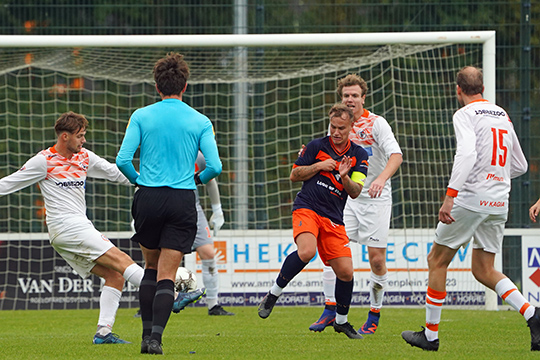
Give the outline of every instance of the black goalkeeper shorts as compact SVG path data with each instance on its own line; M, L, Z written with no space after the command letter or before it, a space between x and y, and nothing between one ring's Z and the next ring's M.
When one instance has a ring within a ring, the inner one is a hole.
M165 187L149 187L139 186L139 190L135 192L132 209L136 233L132 236L133 241L137 242L149 249L159 249L164 248L177 250L187 254L191 253L192 246L197 232L197 220L196 199L194 190L176 189Z

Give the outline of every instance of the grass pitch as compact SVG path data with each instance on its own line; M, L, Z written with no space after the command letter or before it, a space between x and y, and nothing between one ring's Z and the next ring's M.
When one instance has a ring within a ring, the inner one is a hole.
M352 340L330 328L321 333L313 333L308 330L309 325L319 317L323 307L283 307L277 306L267 320L259 319L255 307L226 307L237 316L209 317L206 308L189 307L178 314L172 314L164 334L163 344L164 354L168 358L191 359L309 359L430 359L435 357L439 359L537 359L540 354L530 352L530 335L524 319L515 311L482 311L443 309L440 331L441 343L438 353L425 352L410 346L403 341L400 335L403 330L418 331L425 321L425 312L423 308L383 308L380 325L376 333L361 340ZM133 318L137 309L119 309L114 331L133 344L103 345L91 345L99 311L92 310L0 311L0 359L122 359L145 358L150 356L140 354L140 339L141 325L140 318ZM357 328L364 322L367 315L367 308L352 307L348 319Z

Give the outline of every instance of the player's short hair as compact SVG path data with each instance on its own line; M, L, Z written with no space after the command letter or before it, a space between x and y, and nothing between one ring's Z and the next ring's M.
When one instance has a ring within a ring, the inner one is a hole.
M155 63L153 71L154 77L158 90L165 96L174 95L180 95L186 84L190 74L189 67L187 63L183 59L183 55L171 52L167 54L167 56L159 60Z
M342 98L342 93L343 87L353 86L356 85L360 86L360 87L362 91L362 96L366 95L368 91L368 87L366 82L363 78L356 74L350 74L346 76L345 77L338 80L338 85L336 90L340 98Z
M482 71L478 68L471 66L464 66L457 74L456 83L461 89L464 94L469 96L478 94L482 94L484 89L483 80L483 76Z
M330 119L337 117L341 118L343 114L347 114L352 124L355 121L354 114L352 110L344 104L342 103L338 103L334 105L333 105L330 110L328 114Z
M88 120L82 115L71 111L64 113L56 120L55 127L55 131L58 136L64 132L67 132L71 134L75 134L87 128L88 124Z

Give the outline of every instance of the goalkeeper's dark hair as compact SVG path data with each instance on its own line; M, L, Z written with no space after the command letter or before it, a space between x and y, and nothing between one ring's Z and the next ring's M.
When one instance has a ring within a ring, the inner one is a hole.
M56 121L54 129L58 137L62 132L67 132L71 134L75 134L88 127L88 121L83 115L79 114L69 111L70 112L63 113Z
M337 117L341 118L345 113L349 118L352 124L354 121L354 114L352 110L344 104L342 103L338 103L334 105L333 105L328 114L330 119Z
M475 67L469 66L465 66L458 72L456 80L456 84L460 87L462 92L466 95L470 96L480 94L482 94L484 90L483 78L483 74L481 70Z
M189 67L187 63L183 59L183 55L171 52L167 54L167 56L157 61L153 69L154 79L158 89L164 96L176 95L180 95L184 89L190 74Z
M338 80L338 85L336 90L340 98L342 98L343 94L342 93L343 87L353 86L356 85L360 86L362 93L361 95L364 96L366 95L368 91L368 87L366 82L363 78L356 74L350 74L346 76L345 77Z

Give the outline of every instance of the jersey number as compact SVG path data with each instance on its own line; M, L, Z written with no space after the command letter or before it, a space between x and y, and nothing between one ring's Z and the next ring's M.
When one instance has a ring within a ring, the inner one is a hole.
M507 158L508 148L503 144L504 134L508 134L508 131L504 129L491 128L493 136L493 148L491 165L496 167L498 159L498 166L504 167L506 163ZM503 154L499 154L499 150L501 150Z

